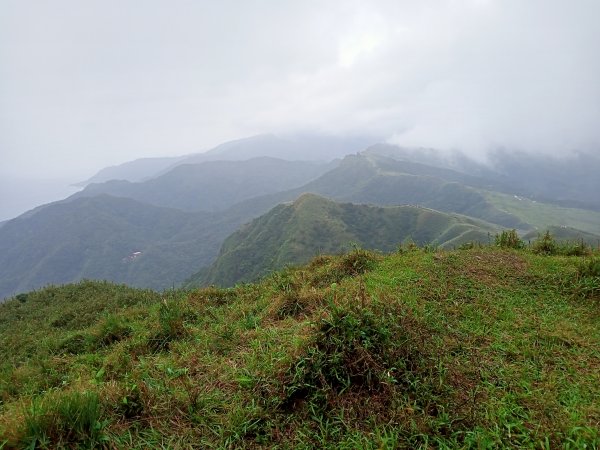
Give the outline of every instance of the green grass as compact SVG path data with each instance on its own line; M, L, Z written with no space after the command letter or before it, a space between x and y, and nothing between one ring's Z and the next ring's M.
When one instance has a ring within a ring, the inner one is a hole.
M600 212L575 208L568 208L550 204L537 202L524 197L517 198L514 196L488 191L482 191L487 199L489 201L500 210L514 215L524 222L540 230L545 230L550 225L558 225L572 228L596 235L600 232Z
M306 266L288 268L259 282L228 289L171 290L162 294L103 283L87 282L33 292L0 305L0 441L7 448L374 448L598 448L600 444L600 327L598 320L599 290L582 286L598 286L597 256L552 256L523 250L482 247L453 251L419 249L409 244L390 256L359 250L340 256L320 256Z
M102 431L105 423L100 421L101 407L97 393L93 392L75 393L60 396L55 400L45 399L44 403L33 402L30 407L24 413L24 418L19 432L21 436L19 444L27 448L48 448L76 446L80 448L95 448L105 440Z

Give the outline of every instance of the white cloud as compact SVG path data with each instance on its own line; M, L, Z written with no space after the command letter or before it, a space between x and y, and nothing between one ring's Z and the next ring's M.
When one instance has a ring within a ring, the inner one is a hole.
M476 154L496 145L556 153L600 145L600 93L599 28L600 4L592 0L565 1L471 0L284 2L269 0L208 2L174 1L123 2L114 0L81 2L75 0L35 1L4 0L0 24L0 142L4 172L91 172L105 165L149 155L179 154L203 149L225 140L262 132L280 132L311 129L339 133L362 131L390 137L401 144L465 149Z

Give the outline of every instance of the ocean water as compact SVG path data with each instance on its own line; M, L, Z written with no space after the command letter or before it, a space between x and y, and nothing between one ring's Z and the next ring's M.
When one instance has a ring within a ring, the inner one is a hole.
M59 179L38 179L9 177L4 175L0 177L0 222L14 218L40 205L63 199L73 194L81 189L70 184L79 180Z

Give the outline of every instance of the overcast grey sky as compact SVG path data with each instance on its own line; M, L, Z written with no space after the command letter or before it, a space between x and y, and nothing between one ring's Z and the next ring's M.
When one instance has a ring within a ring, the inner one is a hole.
M386 136L396 143L480 151L499 146L555 153L597 147L600 140L600 0L492 0L288 1L266 0L222 1L150 0L0 0L0 174L11 176L27 171L29 177L85 179L101 167L145 156L176 155L202 150L224 141L259 133L307 130L335 133L366 132Z

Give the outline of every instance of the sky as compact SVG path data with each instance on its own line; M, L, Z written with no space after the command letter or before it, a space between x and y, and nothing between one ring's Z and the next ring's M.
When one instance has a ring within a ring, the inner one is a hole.
M177 155L201 151L228 140L264 133L314 132L337 135L365 134L382 136L395 144L461 150L478 157L498 147L563 156L575 150L597 151L600 144L600 2L596 0L327 0L280 1L276 0L213 1L193 0L0 0L0 203L19 204L3 216L24 208L16 193L25 182L33 192L39 183L45 183L38 193L56 197L52 185L64 190L69 183L88 178L101 168L141 157Z

